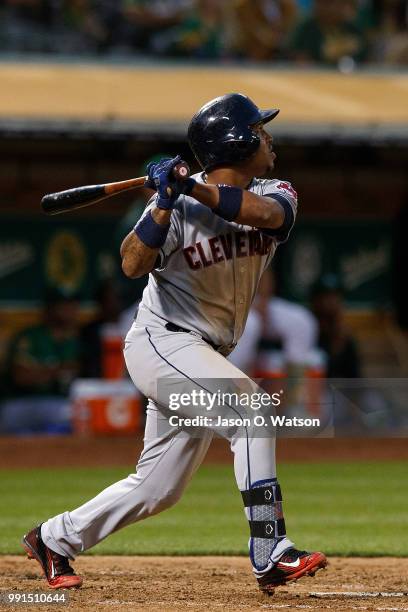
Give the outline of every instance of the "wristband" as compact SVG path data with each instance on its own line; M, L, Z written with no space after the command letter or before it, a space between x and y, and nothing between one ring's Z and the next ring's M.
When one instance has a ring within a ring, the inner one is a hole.
M196 184L196 180L190 177L189 178L183 181L182 184L182 193L186 195L190 195L193 189Z
M219 201L217 207L213 209L214 213L228 221L234 221L238 215L242 204L243 195L243 191L241 188L224 185L218 185L219 193Z
M168 232L170 228L170 223L163 225L158 224L153 218L150 210L134 227L134 231L141 241L147 246L151 248L159 248L163 246L166 240Z

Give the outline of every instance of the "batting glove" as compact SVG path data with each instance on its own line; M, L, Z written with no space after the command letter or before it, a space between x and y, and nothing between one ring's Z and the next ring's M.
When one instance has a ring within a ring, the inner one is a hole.
M173 175L173 170L181 160L181 155L173 158L164 158L156 163L152 162L148 164L147 169L148 180L146 182L146 186L155 189L159 196L156 203L157 207L165 210L169 210L173 209L175 203L180 194L183 193L183 181L176 181Z

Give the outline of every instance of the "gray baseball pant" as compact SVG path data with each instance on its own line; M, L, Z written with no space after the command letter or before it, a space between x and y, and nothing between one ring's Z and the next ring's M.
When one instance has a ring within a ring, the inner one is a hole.
M92 499L74 510L63 512L42 524L42 538L47 546L56 552L72 559L79 553L92 547L112 533L128 525L158 513L175 504L181 496L186 486L204 458L217 427L210 429L202 428L197 437L175 427L169 429L168 422L169 411L158 400L158 381L175 377L179 380L204 380L208 391L215 393L219 390L219 379L240 380L249 388L256 389L255 384L231 363L199 337L188 333L171 332L166 329L162 320L155 318L148 324L137 320L127 335L124 352L126 362L131 378L139 390L150 399L148 407L143 449L136 468L136 472L108 487ZM276 477L275 450L275 436L259 437L255 435L227 435L222 428L218 433L229 438L234 458L234 468L237 485L240 490L248 489L252 483ZM293 543L286 537L279 540L271 556L271 564L263 571L254 573L262 576ZM198 413L185 405L177 411L180 416L194 416Z

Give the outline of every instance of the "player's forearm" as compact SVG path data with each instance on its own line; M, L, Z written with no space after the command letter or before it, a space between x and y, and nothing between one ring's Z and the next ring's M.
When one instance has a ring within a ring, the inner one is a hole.
M198 201L212 209L214 209L217 207L219 200L219 191L217 185L210 185L202 183L195 182L194 186L191 192L191 196Z
M273 199L260 196L246 190L242 190L242 201L238 215L235 220L238 223L254 227L275 229L281 227L285 219L285 214L281 205ZM220 201L220 196L218 186L196 183L191 193L192 196L200 202L213 210L217 209Z
M122 270L127 277L133 279L138 278L150 272L153 268L158 255L159 249L153 249L145 245L132 230L125 238L122 244L121 250L122 262Z
M122 259L122 269L125 275L130 278L138 278L150 272L154 268L160 249L148 246L136 235L135 231L131 231L124 239L121 246L120 252ZM152 216L155 222L159 225L166 226L170 221L171 211L165 211L154 207L152 211Z

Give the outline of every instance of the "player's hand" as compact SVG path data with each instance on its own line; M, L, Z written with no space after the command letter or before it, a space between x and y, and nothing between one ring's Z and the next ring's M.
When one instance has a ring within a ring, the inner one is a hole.
M147 169L148 180L146 182L146 186L155 189L159 196L156 205L160 208L167 210L171 210L180 194L184 193L183 188L183 182L174 180L173 170L181 161L181 155L173 158L164 158L156 163L152 162L148 164Z

